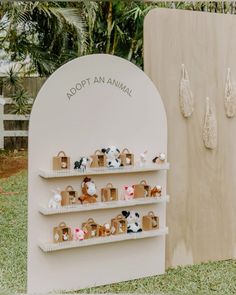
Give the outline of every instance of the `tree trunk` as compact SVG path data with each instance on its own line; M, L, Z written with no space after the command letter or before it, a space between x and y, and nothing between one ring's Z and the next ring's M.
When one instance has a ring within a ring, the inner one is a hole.
M118 40L119 36L118 38L117 30L115 30L113 42L111 54L114 55L115 54L115 50L117 46Z
M110 51L111 40L112 24L112 1L109 1L107 21L107 38L106 53L109 53Z
M134 39L133 38L131 44L127 59L130 61L132 58L135 46L136 40Z

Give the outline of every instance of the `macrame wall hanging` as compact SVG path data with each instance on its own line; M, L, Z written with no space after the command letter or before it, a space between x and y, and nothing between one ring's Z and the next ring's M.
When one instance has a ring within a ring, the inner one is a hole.
M228 68L226 81L225 88L225 103L224 101L225 108L225 112L227 117L230 118L234 117L236 112L236 86L231 77L231 72L230 68Z
M182 64L180 84L180 87L179 92L180 90L179 97L180 107L182 115L186 118L190 117L192 115L194 108L194 101L192 92L190 87L190 83L187 70L186 69L184 64Z
M206 108L205 119L203 129L203 139L205 147L209 149L215 149L217 146L217 122L216 117L215 110L213 110L211 102L209 98L207 96L206 101Z

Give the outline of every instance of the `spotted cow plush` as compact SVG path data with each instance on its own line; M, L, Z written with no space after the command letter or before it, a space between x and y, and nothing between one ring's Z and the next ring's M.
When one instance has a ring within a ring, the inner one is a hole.
M142 230L140 220L140 216L138 212L132 211L122 211L122 215L126 218L127 222L127 233L135 233L142 232Z
M115 146L111 146L107 148L104 148L100 151L105 154L106 158L106 161L107 167L114 168L119 168L120 166L124 166L121 163L121 159L119 158L120 154L120 150L116 147Z

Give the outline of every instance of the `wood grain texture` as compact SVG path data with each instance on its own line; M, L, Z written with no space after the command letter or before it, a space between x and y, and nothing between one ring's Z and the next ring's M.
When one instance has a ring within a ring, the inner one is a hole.
M172 266L197 263L204 261L236 258L236 183L235 179L236 171L236 117L229 119L225 116L224 103L224 90L227 71L227 67L231 67L232 77L236 80L236 16L166 9L154 9L146 16L144 30L144 51L145 71L153 81L159 90L167 112L168 124L168 160L171 164L171 168L168 174L168 193L172 196L167 213L167 224L169 228L169 236L167 240L167 266ZM216 150L209 150L204 147L202 136L202 131L205 113L205 99L207 95L211 98L215 107L218 129L218 144ZM181 114L179 104L179 86L182 62L187 67L195 102L194 112L191 118L185 119Z

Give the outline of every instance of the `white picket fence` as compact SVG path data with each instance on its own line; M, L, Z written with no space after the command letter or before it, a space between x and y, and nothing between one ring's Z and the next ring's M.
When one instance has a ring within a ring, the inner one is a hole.
M11 120L20 121L25 120L29 120L30 115L18 115L8 114L4 114L4 105L0 103L0 149L4 149L4 137L23 137L28 136L28 131L26 130L4 130L4 121ZM5 100L4 101L9 104L13 102L12 101L10 98L5 98L1 97L1 101Z

